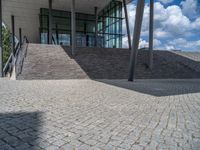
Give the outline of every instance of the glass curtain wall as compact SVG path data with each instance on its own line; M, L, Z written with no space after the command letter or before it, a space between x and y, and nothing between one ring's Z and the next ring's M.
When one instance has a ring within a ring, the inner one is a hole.
M109 4L109 5L100 12L99 17L99 22L98 26L99 32L99 37L102 37L103 40L101 41L105 48L122 48L122 36L123 38L122 30L122 24L123 20L122 15L122 2L121 2L114 0Z
M52 18L53 16L52 23L52 29L53 35L52 39L54 44L58 44L63 45L70 46L71 40L71 13L69 12L57 10L53 10L52 13ZM95 16L93 15L86 14L76 13L76 22L77 42L77 46L82 47L88 46L90 47L94 46L95 28L94 30L95 22ZM48 9L42 8L40 10L40 33L41 43L46 44L48 43Z
M122 10L122 3L117 1L113 0L106 8L101 11L99 15L98 32L98 46L102 47L111 48L121 48L122 46ZM71 45L71 12L57 10L53 10L52 13L52 29L53 35L52 39L54 44L57 44L69 46ZM94 47L95 45L95 15L79 13L76 13L76 32L77 34L76 43L78 47ZM48 43L48 9L44 8L40 8L40 39L41 43L46 44Z

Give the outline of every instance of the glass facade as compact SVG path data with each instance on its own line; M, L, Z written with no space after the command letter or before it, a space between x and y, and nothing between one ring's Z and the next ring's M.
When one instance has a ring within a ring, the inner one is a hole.
M122 3L118 1L113 0L109 5L100 12L99 17L98 29L99 31L99 37L103 37L103 41L102 45L107 48L121 48L122 46L122 20L123 22L122 13Z
M99 15L98 30L98 46L102 47L111 48L115 47L117 48L121 48L122 46L122 19L123 21L122 14L122 3L117 1L113 0L106 8L101 11ZM71 12L57 10L53 10L52 13L52 29L53 35L52 39L54 44L59 44L69 46L71 45ZM95 15L79 13L76 13L76 45L79 47L91 47L95 46ZM41 43L46 44L48 43L48 9L44 8L40 8L40 39Z

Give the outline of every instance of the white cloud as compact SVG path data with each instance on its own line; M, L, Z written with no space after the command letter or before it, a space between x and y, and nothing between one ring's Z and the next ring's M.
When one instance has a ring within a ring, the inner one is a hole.
M143 48L148 47L149 44L146 40L140 39L139 46L139 48ZM123 37L122 42L123 40L123 48L128 48L128 38L127 37Z
M158 47L162 45L162 42L160 40L156 39L154 39L154 47Z
M170 6L165 9L168 15L167 19L162 22L163 27L168 31L166 32L169 32L175 36L179 36L178 35L182 36L187 35L187 32L191 30L191 25L190 27L191 23L190 20L185 16L183 14L179 6L173 5L174 6Z
M164 38L170 37L172 35L170 33L161 28L156 28L158 29L154 29L154 37L157 38L163 39Z
M195 30L199 30L200 28L200 17L196 19L192 24L192 28Z
M158 0L164 4L172 3L174 0Z
M167 11L166 10L162 4L158 2L156 3L155 4L154 17L155 21L159 22L158 23L163 21L167 19L168 17Z
M185 0L181 2L181 5L183 14L191 18L195 18L197 16L197 12L198 6L197 0Z
M154 31L154 44L155 48L170 49L182 48L182 50L190 49L189 45L190 46L194 45L192 49L200 48L198 46L198 42L187 40L186 39L190 39L190 37L192 37L196 36L197 32L200 32L200 17L192 20L187 16L183 13L183 8L177 5L173 5L166 7L159 2L155 2ZM146 39L148 39L149 31L149 6L146 4L145 6L141 36L145 38ZM134 25L135 21L135 17L136 5L132 4L128 6L129 12L129 18L130 22L131 34L132 35ZM185 39L184 41L188 43L187 46L177 47L175 43L170 43L170 41L179 42L181 42L173 39ZM140 42L140 46L146 47L148 43L148 41L141 40ZM123 38L123 43L124 47L128 47L128 42L126 37ZM124 32L126 35L126 27L124 22L123 27ZM191 43L193 44L188 44Z
M126 36L122 38L122 47L124 48L128 48L128 40L127 36Z
M169 42L169 44L174 45L175 48L176 46L176 49L182 49L193 50L197 51L195 50L200 50L200 40L194 41L189 41L183 38L177 38L179 39L174 39L174 40Z
M132 34L133 30L133 29L135 21L135 17L136 7L134 4L129 4L127 8L128 10L129 24L131 30L130 30ZM127 30L126 32L126 26L125 21L124 19L123 27L123 31L126 35ZM123 15L124 17L124 13L123 11Z
M175 47L171 45L165 45L164 49L167 50L175 50Z
M140 39L139 48L147 48L149 44L146 40Z
M139 48L144 48L148 47L149 44L146 40L140 39L139 46ZM123 48L128 48L128 38L127 37L123 37L122 42L123 40Z

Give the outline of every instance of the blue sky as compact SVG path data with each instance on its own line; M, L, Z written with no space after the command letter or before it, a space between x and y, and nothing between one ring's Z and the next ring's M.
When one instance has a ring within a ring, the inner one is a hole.
M154 48L164 50L174 50L174 49L186 51L200 51L200 0L155 0L155 16L154 39ZM149 17L149 2L147 1L145 6L143 23L140 43L140 47L148 47ZM134 2L128 5L129 15L129 19L130 23L131 31L133 31L135 16L136 4ZM123 38L124 47L127 47L127 37ZM123 27L123 32L126 33L126 27L124 22Z

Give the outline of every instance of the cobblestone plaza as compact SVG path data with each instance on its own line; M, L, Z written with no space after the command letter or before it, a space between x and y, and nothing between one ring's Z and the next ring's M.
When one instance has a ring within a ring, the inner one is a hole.
M35 0L0 0L0 150L200 150L200 53L192 50L199 50L193 47L198 46L200 41L194 41L198 32L195 28L198 24L198 19L188 18L182 13L183 1L179 2L181 6L163 5L159 1L132 0ZM183 45L191 51L185 52L172 45ZM191 39L183 39L180 35L186 37L185 32ZM157 28L158 24L164 27ZM165 28L171 32L165 32ZM179 25L183 24L185 28Z
M2 79L0 81L0 150L24 150L54 150L58 149L63 150L71 150L75 149L80 150L140 150L153 150L158 149L183 150L199 150L200 146L200 80L138 80L134 83L127 82L126 80L85 80L25 81L13 81Z

